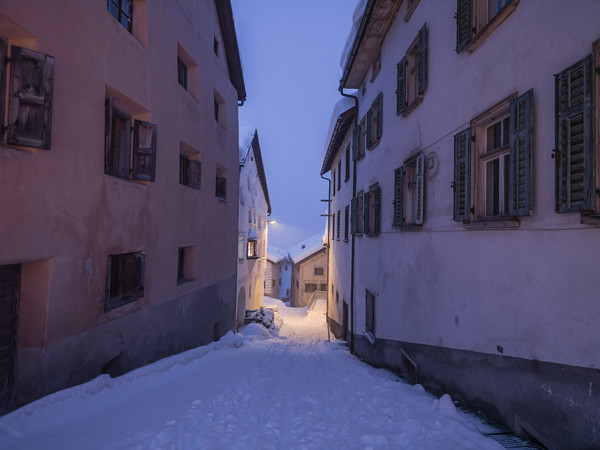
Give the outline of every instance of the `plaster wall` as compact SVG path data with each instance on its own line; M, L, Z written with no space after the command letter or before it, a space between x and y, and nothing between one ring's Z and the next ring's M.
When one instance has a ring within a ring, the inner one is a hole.
M317 290L320 290L320 286L327 283L327 251L324 249L315 253L311 256L291 266L293 271L292 277L293 287L292 291L291 306L298 307L302 307L306 306L313 292L306 292L305 287L306 283L317 283ZM323 268L323 275L315 275L315 268ZM298 288L295 287L296 279L298 283Z

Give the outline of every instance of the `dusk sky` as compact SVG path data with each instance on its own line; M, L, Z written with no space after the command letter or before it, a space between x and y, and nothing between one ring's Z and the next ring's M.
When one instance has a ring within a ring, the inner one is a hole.
M358 0L313 0L293 1L271 0L232 0L232 4L247 93L247 101L239 110L239 126L252 126L258 130L272 208L271 218L277 221L269 227L269 242L285 249L317 233L324 232L325 218L321 217L327 205L319 200L327 198L327 182L320 178L323 150L325 146L331 113L336 102L343 97L337 92L341 73L339 59L352 24L352 16Z

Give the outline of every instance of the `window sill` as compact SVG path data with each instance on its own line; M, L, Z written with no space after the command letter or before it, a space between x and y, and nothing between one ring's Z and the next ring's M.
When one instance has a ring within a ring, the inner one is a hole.
M517 218L513 219L503 218L504 219L492 220L480 220L468 223L464 223L463 227L468 230L499 230L516 229L520 227L520 222Z
M600 227L600 214L596 213L595 214L583 215L581 215L580 219L580 223L586 225L590 225L596 227Z
M372 145L365 147L368 149L366 150L372 151L379 145L380 141L380 139L378 139L372 143L370 144Z
M422 230L422 225L414 224L407 224L401 227L398 227L400 231L407 231L409 232L414 231L418 231Z
M516 8L520 0L510 0L510 2L505 5L502 10L476 34L472 38L470 42L465 46L464 51L472 52L513 12Z
M226 198L217 197L215 198L221 202L226 203L227 203L227 199Z
M252 260L260 259L260 256L247 256L247 259Z
M421 94L409 105L406 108L401 114L403 117L407 117L422 101L424 96L425 95Z
M364 331L364 335L367 339L371 345L375 345L376 340L375 339L374 335L369 331Z

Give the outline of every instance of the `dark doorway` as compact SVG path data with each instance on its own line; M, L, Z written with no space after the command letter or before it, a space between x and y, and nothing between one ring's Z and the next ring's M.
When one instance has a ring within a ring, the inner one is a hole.
M17 317L20 289L21 267L20 263L12 265L0 265L0 407L5 406L11 403L13 399L16 346L17 328Z

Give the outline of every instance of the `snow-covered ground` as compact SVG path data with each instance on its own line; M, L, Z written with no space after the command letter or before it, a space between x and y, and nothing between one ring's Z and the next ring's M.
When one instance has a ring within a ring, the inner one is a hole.
M492 430L475 418L458 412L448 395L436 399L419 387L408 385L387 371L370 367L349 354L342 342L328 342L323 309L318 306L307 315L306 309L287 308L281 301L265 298L265 304L276 305L279 311L274 322L281 329L270 331L258 324L251 324L238 335L228 334L219 341L160 361L114 379L104 375L88 383L50 395L0 418L0 448L5 449L245 449L380 449L497 449L499 445L481 434Z

